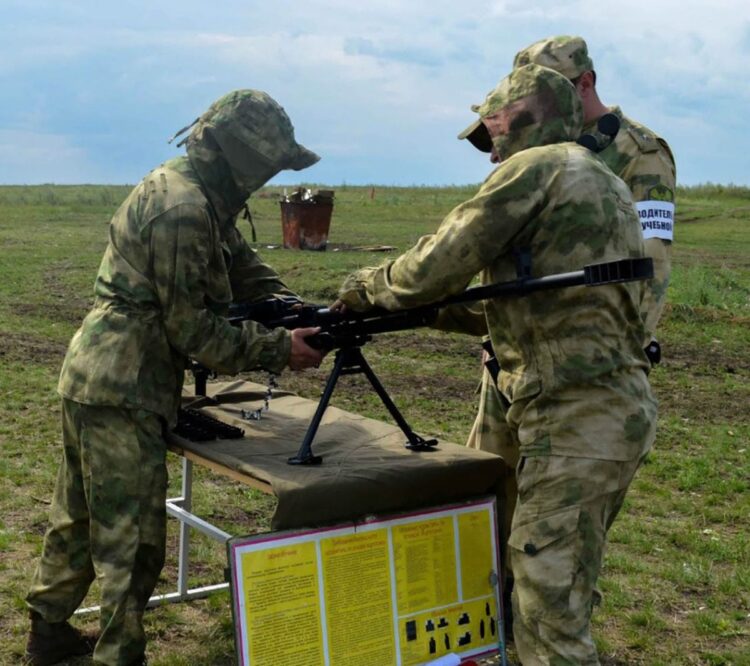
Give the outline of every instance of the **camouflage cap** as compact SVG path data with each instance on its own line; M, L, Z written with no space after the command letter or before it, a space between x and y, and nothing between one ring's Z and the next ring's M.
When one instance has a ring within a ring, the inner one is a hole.
M513 70L487 96L484 103L470 107L481 117L460 133L458 139L469 138L474 144L490 142L488 152L494 146L500 156L504 159L521 150L532 147L577 139L583 127L583 111L580 99L570 81L555 71L546 67L530 64ZM476 139L483 126L487 139Z
M201 144L204 133L208 131L218 145L231 168L241 173L250 173L256 170L259 156L278 170L285 169L301 170L319 161L319 156L296 142L292 123L283 108L266 93L258 90L243 89L231 92L216 100L197 121L186 141L188 154L194 146Z
M551 68L572 81L584 72L594 70L593 63L588 53L587 45L583 38L576 36L566 36L562 35L546 38L532 44L516 54L513 64L514 69L530 64L536 64Z

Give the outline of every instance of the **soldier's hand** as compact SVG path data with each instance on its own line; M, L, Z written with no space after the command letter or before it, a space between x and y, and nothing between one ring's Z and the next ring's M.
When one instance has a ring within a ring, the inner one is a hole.
M305 342L305 338L321 332L319 327L293 329L291 332L291 351L288 365L291 370L301 370L312 367L318 367L323 359L324 355L322 351L312 348Z
M370 281L372 277L379 269L375 267L369 267L360 269L346 278L343 283L339 291L338 298L334 306L338 303L345 305L347 309L356 312L366 312L372 309L373 305L368 298L367 289L367 285Z

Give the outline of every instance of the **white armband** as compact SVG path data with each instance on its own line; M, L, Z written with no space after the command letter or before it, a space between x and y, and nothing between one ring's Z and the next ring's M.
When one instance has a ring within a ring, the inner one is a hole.
M636 202L636 209L642 226L643 236L644 239L655 238L671 241L673 240L675 206L673 202L654 200Z

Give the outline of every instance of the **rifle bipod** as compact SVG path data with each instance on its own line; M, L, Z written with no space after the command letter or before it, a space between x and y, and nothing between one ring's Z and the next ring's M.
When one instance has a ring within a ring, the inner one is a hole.
M363 373L367 378L386 407L408 440L405 445L409 449L417 451L432 451L437 444L437 439L426 440L414 432L406 421L365 359L360 347L343 347L336 352L334 366L329 376L324 390L317 408L298 452L295 456L288 459L288 463L294 465L313 465L321 463L323 457L314 455L312 451L312 443L339 378L342 375Z

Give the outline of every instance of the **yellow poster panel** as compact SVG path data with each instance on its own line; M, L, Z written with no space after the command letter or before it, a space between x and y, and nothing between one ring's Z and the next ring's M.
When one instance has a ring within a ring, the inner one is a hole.
M493 594L494 575L496 568L493 553L493 531L490 524L491 515L487 510L459 514L458 519L461 569L462 593L462 599L472 599Z
M450 653L460 653L481 648L492 649L498 643L497 607L494 595L485 598L457 604L449 607L430 611L399 619L399 625L402 666L413 666L433 660Z
M247 612L245 620L247 628L249 657L253 666L276 666L289 663L298 666L324 666L322 633L320 622L316 548L315 543L299 543L270 550L259 550L244 553L241 558Z
M449 605L458 601L454 524L452 516L445 516L440 518L398 525L392 528L398 611L399 616L414 613L424 609Z
M229 541L238 661L242 666L418 666L451 653L465 657L489 654L498 650L497 527L494 500L487 498L455 506L374 519L364 524L350 524L315 530L252 536Z
M325 608L328 639L329 663L333 666L371 666L375 664L396 664L396 649L395 644L388 543L388 529L378 530L323 539L320 543L325 595Z

